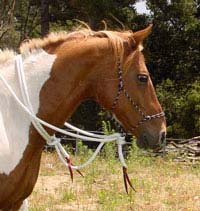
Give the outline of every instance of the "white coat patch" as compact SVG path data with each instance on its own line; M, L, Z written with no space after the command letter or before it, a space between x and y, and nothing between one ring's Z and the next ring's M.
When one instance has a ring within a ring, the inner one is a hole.
M22 108L17 104L13 97L0 79L0 174L4 173L8 175L15 168L22 158L28 143L29 129L31 122L28 114L24 112ZM56 57L57 56L48 54L44 51L41 50L36 52L32 53L25 58L23 62L26 81L28 89L30 99L34 112L37 113L39 106L39 94L42 87L46 80L49 78L51 69ZM0 66L0 72L6 79L19 98L22 99L21 97L18 78L15 68L14 58L1 65Z

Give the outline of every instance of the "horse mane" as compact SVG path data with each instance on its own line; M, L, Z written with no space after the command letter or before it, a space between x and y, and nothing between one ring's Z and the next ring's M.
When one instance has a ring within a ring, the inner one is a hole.
M81 30L82 31L77 31L69 33L64 31L58 32L52 32L45 37L43 38L35 38L28 40L23 41L21 45L20 46L20 51L21 53L32 52L30 51L35 50L39 49L44 48L49 45L59 42L71 41L77 39L83 39L86 35L87 37L87 31Z
M39 38L27 40L22 43L20 47L20 51L23 55L24 54L31 52L38 49L44 48L57 43L79 41L86 41L91 38L108 38L112 47L114 51L115 56L118 56L121 60L123 56L124 52L124 42L128 43L131 46L134 41L132 37L132 32L128 31L122 32L105 30L99 31L93 31L89 28L83 28L85 29L78 30L71 32L67 32L63 31L59 32L53 32L43 38Z
M30 53L34 51L41 50L41 49L57 43L67 42L80 41L87 41L87 39L94 38L108 38L113 49L115 57L117 58L118 57L122 62L124 51L124 42L130 46L133 46L133 42L135 45L135 42L132 35L133 33L129 31L122 32L116 31L103 30L101 31L92 31L89 27L71 32L60 31L62 32L53 32L43 38L36 38L28 40L26 40L21 44L19 49L21 54L25 55ZM6 49L7 50L0 50L0 63L4 63L5 62L16 55L14 51ZM138 47L141 48L141 46Z
M13 50L8 49L2 50L0 48L0 65L2 63L6 63L9 59L13 58L16 54Z

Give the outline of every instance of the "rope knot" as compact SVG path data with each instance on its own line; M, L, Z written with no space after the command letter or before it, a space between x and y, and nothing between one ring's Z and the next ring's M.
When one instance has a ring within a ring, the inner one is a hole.
M116 141L118 145L122 145L126 144L125 137L123 136L124 137L121 136L119 137L118 137Z
M47 141L47 144L51 146L54 146L58 144L59 142L60 144L61 139L56 137L54 134L53 136L51 136L50 140Z
M148 115L144 117L144 121L148 121L152 119L152 116Z

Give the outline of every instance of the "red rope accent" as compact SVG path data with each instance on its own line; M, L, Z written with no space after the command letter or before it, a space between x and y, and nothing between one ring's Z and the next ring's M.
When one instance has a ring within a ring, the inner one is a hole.
M130 180L127 172L127 168L123 166L123 177L124 181L125 189L128 195L128 184L136 193L136 191L132 184Z
M67 161L68 167L70 174L70 176L73 183L73 173L71 160L69 158L65 157L66 161Z
M73 183L73 171L72 166L74 166L70 159L66 157L65 158L67 162L68 166L68 167L70 174L70 176ZM84 176L81 172L80 170L76 169L77 173L78 172L83 178Z

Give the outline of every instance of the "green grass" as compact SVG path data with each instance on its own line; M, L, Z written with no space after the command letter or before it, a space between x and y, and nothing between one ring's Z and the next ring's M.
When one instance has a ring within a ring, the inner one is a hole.
M31 211L44 211L46 210L51 211L58 210L90 211L94 210L101 211L125 211L129 210L140 211L200 211L200 164L178 163L173 161L173 156L168 155L164 158L160 157L156 157L144 156L141 150L140 150L133 145L132 151L127 160L129 176L137 192L130 191L129 195L126 194L123 182L122 170L119 162L115 155L115 147L110 145L105 148L101 155L88 167L83 169L84 179L75 172L74 175L74 181L72 184L68 171L58 159L55 153L43 153L40 175L36 186L30 198L29 203ZM91 152L84 147L84 153L81 152L81 144L80 146L80 154L76 157L72 157L74 164L79 164L85 160L85 154L87 158Z
M72 201L76 199L76 195L72 192L74 191L69 190L71 191L67 191L63 192L62 197L62 202L65 203Z

